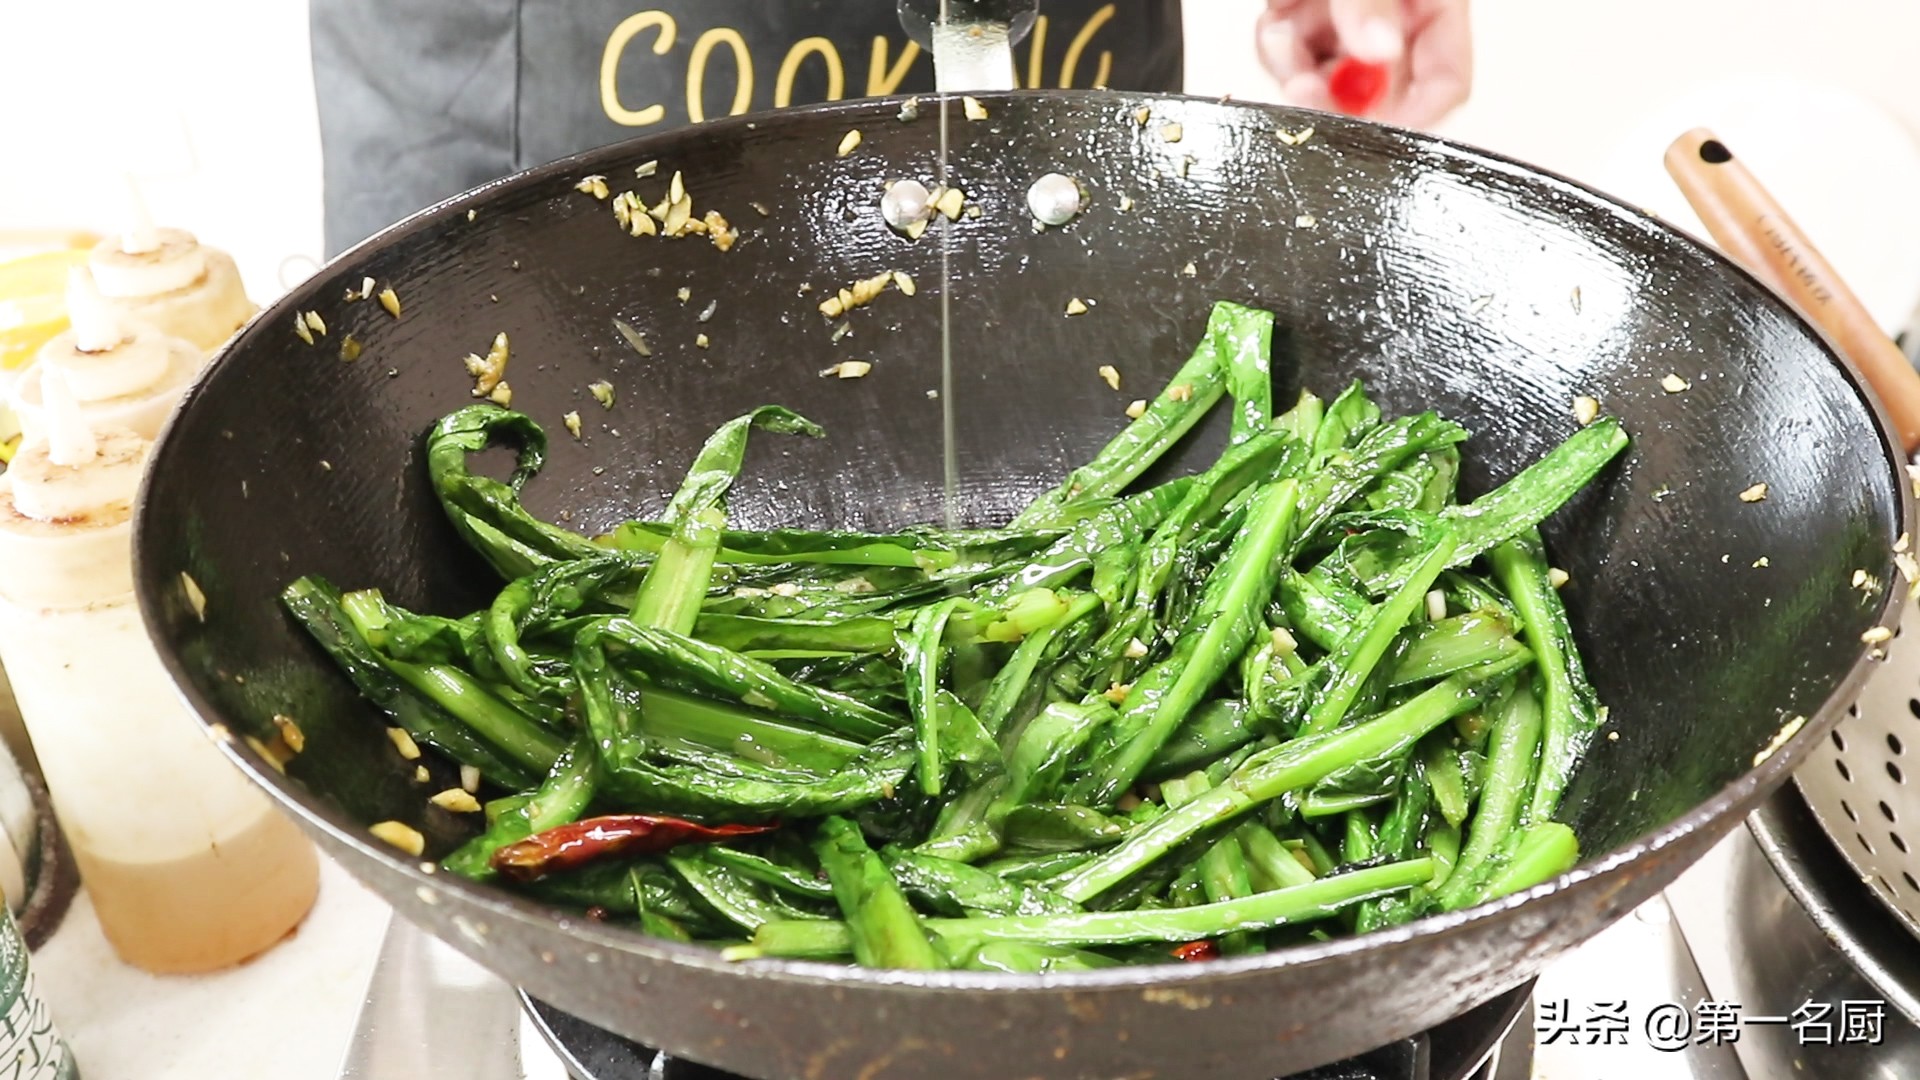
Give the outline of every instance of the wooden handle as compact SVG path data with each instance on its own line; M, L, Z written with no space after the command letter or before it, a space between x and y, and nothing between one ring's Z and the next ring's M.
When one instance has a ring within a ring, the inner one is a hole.
M1796 305L1859 370L1879 398L1908 454L1920 451L1920 374L1773 197L1708 129L1695 129L1678 138L1666 151L1664 165L1722 250Z

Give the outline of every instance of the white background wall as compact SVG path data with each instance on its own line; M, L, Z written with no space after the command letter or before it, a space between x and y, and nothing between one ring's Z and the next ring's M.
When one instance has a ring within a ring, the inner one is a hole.
M236 253L256 300L268 301L280 290L282 266L320 253L320 177L303 0L0 0L0 227L115 226L120 210L120 170L137 171L156 214ZM1920 133L1920 0L1474 0L1480 75L1474 100L1445 126L1444 132L1617 190L1637 202L1673 202L1656 163L1664 140L1695 121L1687 108L1662 117L1696 90L1744 75L1793 75L1875 101L1911 133ZM1878 310L1903 312L1920 292L1920 184L1909 137L1854 137L1873 128L1837 121L1811 97L1774 115L1748 108L1738 140L1730 122L1714 119ZM101 940L68 932L37 960L55 1008L91 1075L156 1076L151 1049L126 1033L165 1029L176 1064L270 1052L250 1042L195 1043L200 1033L167 1022L209 1001L228 1012L259 1002L213 988L198 996L136 978L109 964ZM337 898L358 895L330 881L332 926L310 923L290 948L321 947L330 960L299 975L316 999L305 1027L280 1031L271 1052L297 1054L277 1075L332 1076L331 1048L343 1043L372 951L371 920ZM1263 0L1188 0L1190 90L1259 99L1273 92L1251 53L1250 23ZM1627 949L1570 968L1570 986L1639 986L1607 966L1652 962ZM1627 1060L1643 1080L1658 1080L1678 1056L1649 1061L1607 1057L1609 1077ZM1599 1075L1565 1061L1547 1061L1540 1075Z
M320 251L320 183L304 2L295 0L0 0L0 226L66 225L110 228L117 223L121 169L135 170L157 215L235 252L257 300L279 291L284 261L316 258ZM1920 133L1920 0L1476 0L1474 17L1480 69L1474 100L1443 127L1443 132L1604 185L1617 176L1619 149L1649 114L1703 83L1746 73L1799 75L1871 98ZM1263 0L1188 0L1190 91L1261 99L1274 93L1252 53L1248 29ZM1795 208L1818 240L1824 216L1864 213L1858 206ZM1801 133L1785 131L1780 138L1790 147ZM1803 132L1817 145L1818 127Z

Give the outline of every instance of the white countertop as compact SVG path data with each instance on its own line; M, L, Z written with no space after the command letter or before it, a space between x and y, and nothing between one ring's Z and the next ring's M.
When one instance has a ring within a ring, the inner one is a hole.
M1845 124L1792 120L1773 132L1752 123L1753 102L1778 90L1781 71L1878 104L1909 132L1920 131L1920 94L1913 90L1911 51L1920 39L1920 4L1909 0L1827 0L1814 19L1799 0L1616 0L1580 4L1514 0L1474 0L1479 74L1475 98L1442 132L1596 183L1642 205L1673 205L1654 163L1663 139L1696 120L1671 115L1675 103L1689 98L1718 125L1742 125L1742 152L1888 324L1920 295L1919 186L1903 187L1912 147L1848 144ZM39 168L11 155L0 170L0 226L103 225L97 208L115 204L118 169L134 164L156 214L236 253L254 296L266 300L303 274L319 253L319 155L308 66L305 5L287 0L193 0L169 5L105 0L93 5L13 5L0 18L0 35L12 43L43 37L72 47L12 48L0 70L0 99L33 104L9 114L9 155L35 148ZM332 1080L337 1073L386 924L384 906L335 867L326 867L318 907L296 936L254 963L223 975L191 979L146 977L114 962L83 897L35 962L45 993L89 1080ZM1262 0L1189 0L1189 79L1192 92L1269 99L1273 89L1250 55L1248 27ZM1631 925L1624 925L1548 978L1578 980L1586 1001L1643 961ZM1602 1075L1588 1062L1546 1061L1539 1075L1575 1080ZM1660 1080L1657 1063L1608 1058L1604 1072ZM127 63L135 41L163 61ZM260 177L262 144L272 147L271 178Z
M40 989L88 1080L335 1080L388 920L388 907L329 860L324 861L317 905L295 934L256 960L224 973L199 977L153 976L120 963L112 953L83 891L51 940L32 957Z

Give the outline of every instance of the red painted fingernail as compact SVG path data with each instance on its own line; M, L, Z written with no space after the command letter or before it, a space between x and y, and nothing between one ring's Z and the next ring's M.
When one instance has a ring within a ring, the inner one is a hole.
M1328 76L1329 94L1337 108L1351 115L1364 116L1379 104L1387 89L1390 69L1385 65L1366 62L1348 56L1338 62Z

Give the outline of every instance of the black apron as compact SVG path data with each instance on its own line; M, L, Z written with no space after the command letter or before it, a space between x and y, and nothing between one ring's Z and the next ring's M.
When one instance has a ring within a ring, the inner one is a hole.
M312 53L324 159L327 257L425 206L504 174L597 146L703 119L826 100L931 90L931 59L905 36L891 0L632 0L311 0ZM1041 0L1042 19L1015 49L1017 76L1023 86L1177 91L1183 82L1179 0Z

